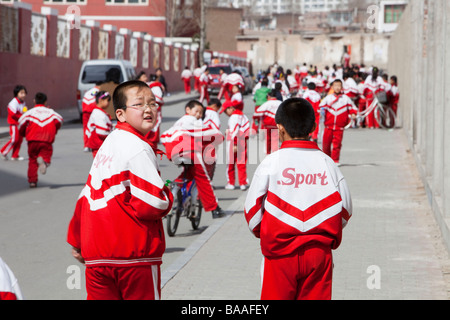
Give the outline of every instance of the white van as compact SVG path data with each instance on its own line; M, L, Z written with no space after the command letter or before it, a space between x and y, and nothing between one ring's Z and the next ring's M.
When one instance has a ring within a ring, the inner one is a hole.
M86 92L95 86L96 83L100 81L102 82L106 81L106 73L110 70L115 68L120 71L119 83L135 79L135 70L131 62L126 60L104 59L100 59L98 60L88 60L83 63L79 74L77 96L78 108L81 118L82 110L82 100Z

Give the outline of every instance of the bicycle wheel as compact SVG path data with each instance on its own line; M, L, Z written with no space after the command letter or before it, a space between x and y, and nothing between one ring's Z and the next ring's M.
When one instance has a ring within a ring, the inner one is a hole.
M198 198L191 206L191 211L192 213L190 218L192 227L195 230L197 230L200 224L201 217L202 211L202 205L200 200Z
M384 127L388 129L391 129L395 127L396 120L396 116L394 111L389 107L388 106L385 110Z
M167 216L167 232L170 237L174 236L176 232L179 222L181 214L183 210L182 203L181 191L179 190L177 194L176 201L173 203L177 205L173 207L171 211Z

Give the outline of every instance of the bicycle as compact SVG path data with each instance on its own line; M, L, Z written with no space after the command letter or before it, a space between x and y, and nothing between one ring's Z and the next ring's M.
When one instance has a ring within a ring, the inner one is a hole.
M346 129L352 127L360 127L365 118L372 112L374 112L375 121L376 120L380 127L387 129L391 129L395 127L396 120L396 116L394 111L388 104L380 102L380 101L376 95L373 101L369 107L356 115L356 120L352 119L346 127Z
M175 235L181 217L184 216L190 220L193 229L196 230L199 228L202 211L203 208L200 200L198 197L198 192L195 179L189 180L184 178L183 180L173 182L167 179L166 184L171 188L174 199L174 203L170 212L167 216L167 232L170 237ZM184 163L182 166L186 166ZM184 171L186 172L186 167Z

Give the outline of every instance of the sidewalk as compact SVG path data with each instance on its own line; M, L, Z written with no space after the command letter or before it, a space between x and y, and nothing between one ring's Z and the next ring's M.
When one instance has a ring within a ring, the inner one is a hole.
M192 91L190 95L185 94L183 90L183 92L179 92L173 93L168 96L164 97L165 105L166 106L172 105L180 102L185 101L192 99L196 99L199 97L198 92ZM65 123L68 123L80 121L79 115L77 107L65 109L55 109L55 111L59 113L63 118ZM7 117L0 117L0 138L8 137L9 133L9 126L7 122ZM0 106L5 108L7 106Z
M414 300L449 299L449 284L450 262L448 253L443 245L412 157L407 148L407 144L401 129L390 131L380 130L352 129L345 132L341 163L341 169L349 185L353 199L353 216L344 232L342 244L334 253L333 300ZM227 210L234 213L220 219L207 229L202 236L175 262L162 273L162 300L258 300L260 292L260 272L261 257L258 240L248 230L242 211L246 193L245 193Z

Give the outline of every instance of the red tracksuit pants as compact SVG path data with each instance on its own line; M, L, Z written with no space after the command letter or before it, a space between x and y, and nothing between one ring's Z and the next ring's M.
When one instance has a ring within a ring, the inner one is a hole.
M335 130L331 128L324 128L322 143L323 152L329 156L337 163L339 162L342 143L344 131L344 128L339 129Z
M331 248L318 245L310 245L300 249L295 253L289 256L275 259L264 258L261 274L262 278L262 283L261 300L331 300L332 288L332 272L333 266Z
M1 154L5 156L12 150L12 158L18 158L20 149L23 139L23 138L19 133L18 126L16 125L10 125L10 140L3 146L1 150Z
M29 141L28 144L29 166L28 167L28 183L36 183L38 180L38 168L39 166L37 160L38 157L41 157L48 166L51 162L51 158L53 153L53 148L51 143L47 142L33 141Z
M160 265L151 265L150 266L130 267L90 267L86 268L86 288L88 300L160 300L161 292L161 288Z
M189 79L183 79L184 85L184 89L186 94L190 94L191 90L191 83L190 85L191 80Z
M375 109L367 115L366 120L366 126L369 128L378 128L380 127L375 117ZM372 103L374 99L373 98L367 98L366 107L366 109L368 109Z
M201 85L199 86L200 92L200 96L199 100L202 104L205 99L207 103L209 103L210 97L209 98L208 86L206 85Z
M228 159L227 170L227 178L228 184L235 185L236 179L236 168L237 170L238 182L240 186L249 184L247 177L247 138L237 139L233 141L227 140Z
M198 195L205 211L211 211L217 208L218 202L213 190L212 185L212 180L208 173L208 169L204 162L200 153L194 153L194 159L193 164L186 167L188 171L184 172L184 170L176 180L177 181L183 181L183 179L191 180L195 178L196 186L197 184Z

